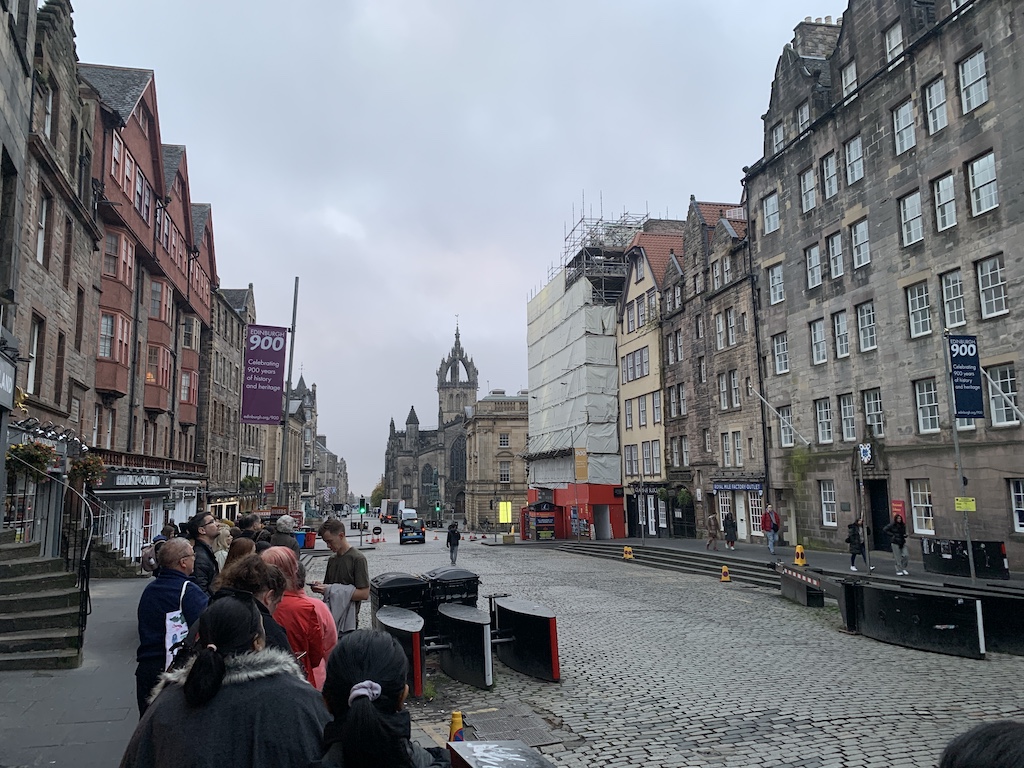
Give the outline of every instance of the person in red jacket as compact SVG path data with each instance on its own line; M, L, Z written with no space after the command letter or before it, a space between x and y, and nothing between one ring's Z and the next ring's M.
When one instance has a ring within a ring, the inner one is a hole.
M778 539L778 533L781 529L781 518L770 503L768 504L763 513L761 519L761 528L766 540L770 554L775 555L775 546Z
M274 619L285 629L289 643L310 684L315 686L315 671L326 656L320 619L314 606L297 588L298 560L290 548L279 546L273 546L261 553L261 557L269 564L277 566L285 577L287 584L284 594L274 613Z

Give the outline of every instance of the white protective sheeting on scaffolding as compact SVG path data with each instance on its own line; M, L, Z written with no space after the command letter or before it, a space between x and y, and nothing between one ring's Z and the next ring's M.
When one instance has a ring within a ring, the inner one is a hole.
M533 455L583 448L588 452L588 483L619 485L621 481L617 425L618 407L618 370L615 339L616 306L593 303L593 287L587 279L579 279L566 292L564 269L528 303L528 352L530 401L528 453ZM549 487L575 482L574 463L570 456L531 459L529 483Z

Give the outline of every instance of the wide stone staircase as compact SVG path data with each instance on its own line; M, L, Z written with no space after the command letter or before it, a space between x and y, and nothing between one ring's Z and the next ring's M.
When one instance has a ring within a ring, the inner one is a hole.
M652 545L632 546L633 560L626 563L686 573L720 577L723 564L727 566L732 581L780 589L780 576L765 560L734 558L718 558L716 553L695 552ZM571 542L561 543L557 548L562 551L613 560L623 561L623 544L588 541L579 543Z
M78 589L76 573L66 572L64 559L39 557L39 543L17 543L14 530L2 530L0 534L0 670L39 669L62 669L78 667L81 663L83 623L85 619L82 602L87 599L87 591Z

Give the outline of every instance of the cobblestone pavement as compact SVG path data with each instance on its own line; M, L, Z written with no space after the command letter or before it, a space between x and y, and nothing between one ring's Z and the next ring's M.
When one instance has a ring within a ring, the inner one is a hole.
M490 547L464 541L458 564L481 575L481 595L497 591L535 600L553 609L558 618L562 683L534 681L495 662L495 689L484 691L458 684L439 674L433 678L439 695L430 705L415 708L415 718L428 733L454 709L471 712L523 702L546 719L564 743L542 749L560 766L789 766L807 768L894 766L934 766L942 748L953 736L984 720L1024 717L1024 658L994 655L981 662L909 650L842 633L837 609L810 610L784 600L775 591L531 547ZM400 547L395 540L366 552L371 576L389 571L420 573L449 564L442 540ZM316 558L310 565L310 579L321 578L327 558ZM369 624L369 605L364 603L361 626Z

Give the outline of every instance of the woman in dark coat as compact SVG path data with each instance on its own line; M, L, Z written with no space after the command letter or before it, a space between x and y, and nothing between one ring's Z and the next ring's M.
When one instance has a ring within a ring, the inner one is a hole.
M858 553L867 565L867 561L863 533L863 519L859 518L848 526L849 533L845 541L849 546L849 552L851 556L851 563L850 570L855 572L858 570L855 564ZM871 566L871 570L874 570L874 566Z
M408 690L407 680L408 666L407 658L398 641L386 633L369 630L357 630L341 637L328 660L323 698L335 719L324 729L323 740L325 755L315 766L326 768L448 768L451 764L446 750L436 747L424 748L411 740L411 719L404 705Z
M188 766L194 768L305 766L320 756L320 735L330 718L317 691L308 685L292 654L279 649L266 648L261 615L251 595L242 593L214 601L199 619L198 653L181 669L164 674L122 757L121 768L162 768L166 766Z
M735 543L737 536L737 524L732 513L730 512L725 515L723 522L724 536L727 547L731 550L735 550Z
M897 513L894 517L893 521L883 528L884 532L889 535L896 568L896 575L910 575L908 570L909 560L909 553L906 545L907 539L907 529L902 515Z

